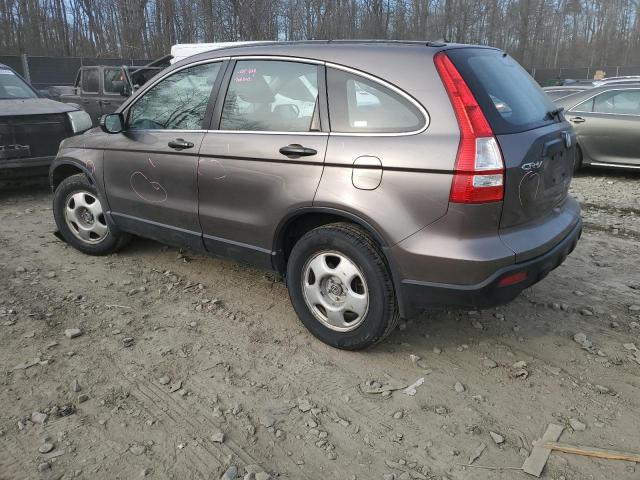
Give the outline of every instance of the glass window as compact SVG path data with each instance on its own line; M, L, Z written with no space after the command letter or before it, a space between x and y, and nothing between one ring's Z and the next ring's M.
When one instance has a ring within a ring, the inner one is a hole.
M181 70L164 79L155 85L133 104L129 111L128 122L128 127L132 129L174 129L197 130L202 129L206 111L213 86L220 69L220 62L216 62L192 67Z
M264 131L307 132L311 130L315 115L318 94L317 65L283 61L259 60L245 60L236 62L225 99L220 126L220 130Z
M82 91L85 93L99 93L99 72L97 68L90 68L82 70Z
M0 68L0 99L32 98L36 97L35 92L17 75L12 70Z
M511 57L498 50L481 48L461 48L447 51L446 55L451 59L479 103L493 130L497 134L515 133L539 127L555 121L548 113L556 108L532 77Z
M640 115L640 89L636 90L618 90L605 92L597 96L593 99L593 113L600 113L639 115Z
M126 80L124 72L121 68L105 68L104 71L103 86L105 94L120 94L122 90L123 85L125 84Z
M396 133L416 131L424 126L425 119L416 106L399 94L369 79L337 69L329 68L327 72L330 122L332 131L344 133Z

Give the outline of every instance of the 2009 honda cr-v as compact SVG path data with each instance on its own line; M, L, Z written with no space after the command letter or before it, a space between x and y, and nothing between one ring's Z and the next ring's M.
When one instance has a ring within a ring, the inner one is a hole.
M63 142L51 170L55 220L63 239L84 253L105 255L123 246L131 234L276 270L286 279L294 309L307 328L322 341L345 350L363 348L384 339L401 317L410 317L422 308L448 305L485 306L509 301L560 264L574 248L582 229L578 202L568 196L575 150L575 136L569 124L517 62L500 50L485 47L423 42L328 42L270 43L225 48L190 57L161 72L124 103L117 113L102 117L101 128Z

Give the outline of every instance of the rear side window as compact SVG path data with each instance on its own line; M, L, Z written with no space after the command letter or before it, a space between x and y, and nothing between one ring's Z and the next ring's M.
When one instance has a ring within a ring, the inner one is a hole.
M532 77L514 60L502 52L491 49L472 48L448 49L446 53L464 78L481 107L495 134L517 133L539 127L554 121L548 113L556 108Z
M82 91L85 93L99 93L99 72L97 68L89 68L82 71Z
M417 131L424 127L425 119L419 109L406 98L393 90L365 77L333 68L327 68L327 83L331 131L341 133L404 133Z
M318 94L318 65L286 61L264 60L243 60L236 63L225 98L219 130L254 131L307 132L314 129L314 123Z
M635 90L615 90L602 93L580 104L572 109L572 111L612 114L640 115L640 89Z

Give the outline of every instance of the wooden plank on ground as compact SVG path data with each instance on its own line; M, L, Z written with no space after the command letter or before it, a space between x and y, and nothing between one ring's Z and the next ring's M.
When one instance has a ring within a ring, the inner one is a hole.
M555 424L549 424L542 438L539 442L534 443L534 447L524 463L522 468L524 472L539 478L545 466L551 451L550 449L544 447L543 444L550 442L556 442L559 438L565 428Z
M577 446L562 443L552 442L546 442L542 445L545 449L554 450L566 453L613 460L622 460L640 463L640 454L636 453L624 452L597 448L593 447Z

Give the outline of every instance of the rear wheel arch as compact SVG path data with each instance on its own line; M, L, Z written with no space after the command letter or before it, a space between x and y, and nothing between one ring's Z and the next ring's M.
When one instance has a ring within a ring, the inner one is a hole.
M348 222L358 226L368 233L384 252L388 244L384 238L370 223L354 214L337 209L329 208L309 208L296 211L284 218L276 230L273 250L277 253L274 268L282 275L286 275L286 267L290 253L297 241L308 232L318 227L334 223Z

